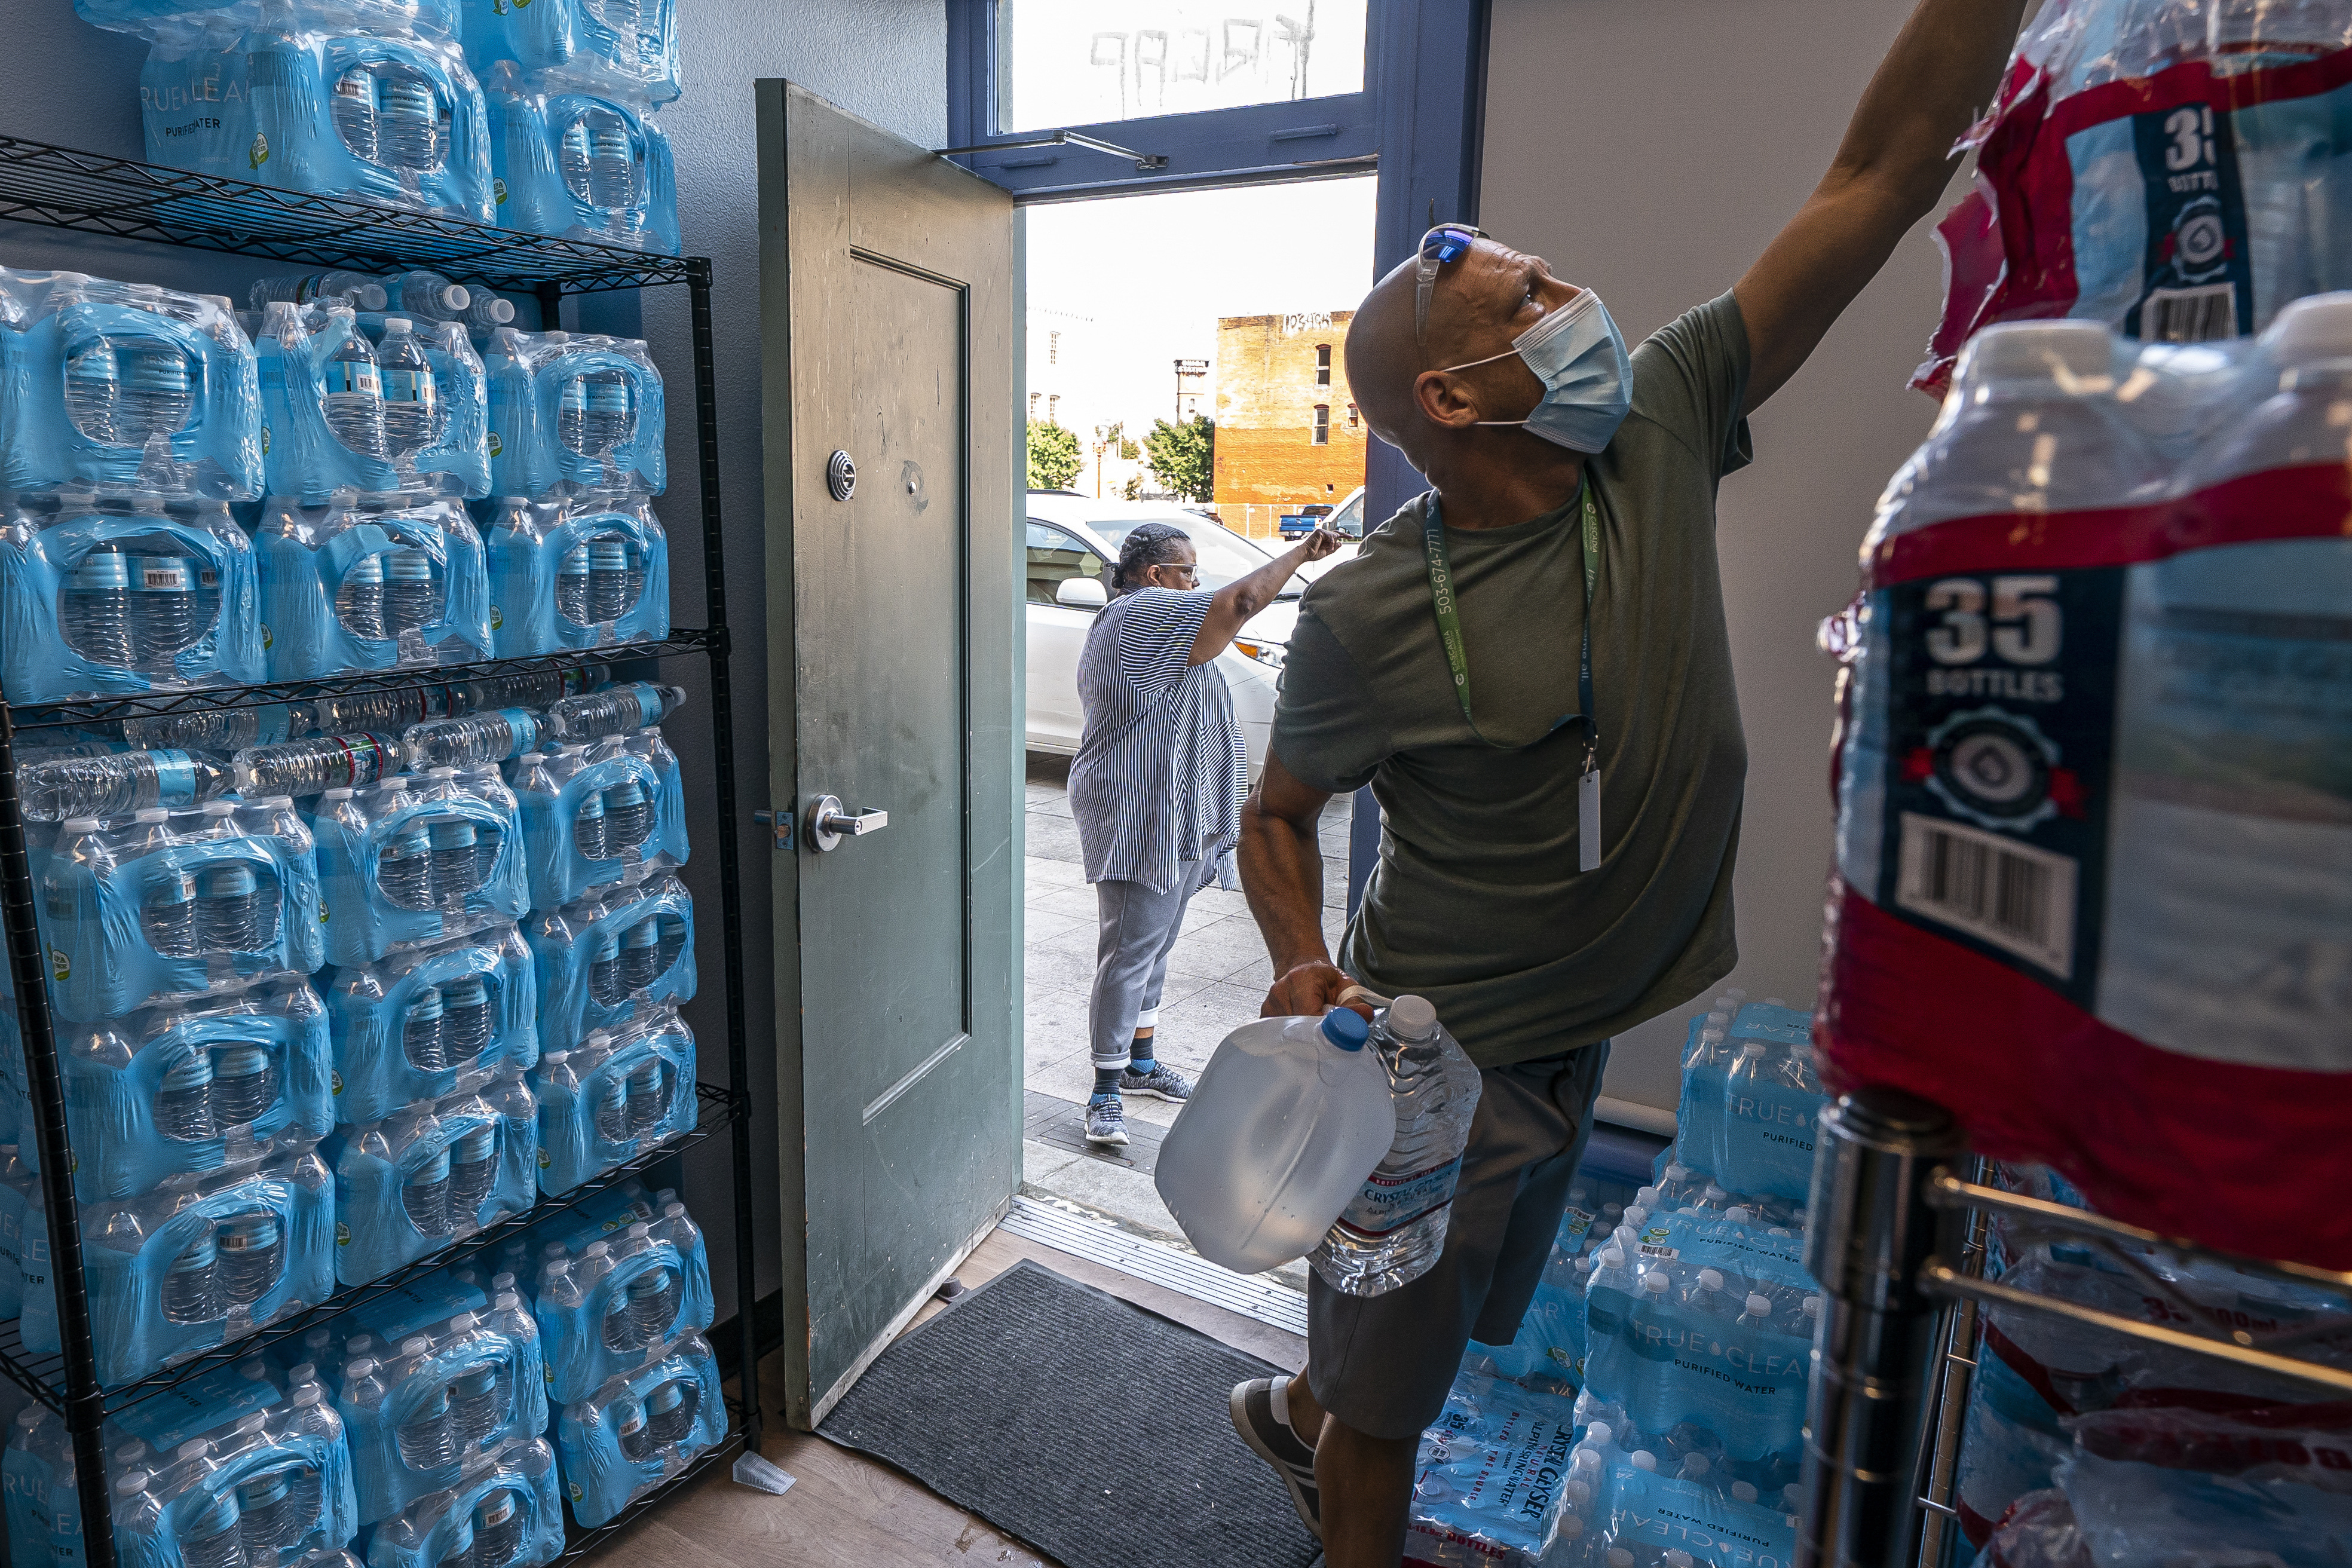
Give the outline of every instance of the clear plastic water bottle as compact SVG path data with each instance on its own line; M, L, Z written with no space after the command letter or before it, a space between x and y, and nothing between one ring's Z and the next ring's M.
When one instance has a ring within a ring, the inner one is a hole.
M117 348L116 360L120 374L114 408L114 446L142 447L153 437L170 437L186 425L194 406L194 392L187 360L176 345L142 344L127 350Z
M637 1343L650 1345L661 1342L677 1319L679 1304L677 1273L666 1268L648 1271L632 1279L627 1289L626 1309Z
M584 544L567 550L560 562L556 589L556 604L560 615L573 625L592 625L589 550Z
M295 1539L295 1500L293 1494L291 1468L266 1471L247 1479L236 1488L241 1542L247 1568L274 1568L279 1549Z
M404 1464L412 1470L431 1471L451 1465L457 1455L447 1390L445 1386L419 1404L415 1414L396 1431L396 1446ZM404 1342L400 1352L404 1358L420 1357L430 1348L430 1342L420 1336Z
M418 268L385 278L383 281L392 309L412 317L434 322L463 319L472 301L472 291L436 271Z
M603 457L628 439L632 428L634 409L632 392L626 373L609 369L591 373L578 379L583 389L580 439L574 447L589 457Z
M522 708L508 708L466 717L425 721L409 728L402 742L407 765L413 772L439 767L467 768L499 763L530 750L538 742L541 726L536 715Z
M399 746L388 733L354 731L243 749L231 761L236 790L249 800L278 795L302 797L331 789L352 790L375 784L397 768Z
M431 81L407 69L392 69L379 76L377 89L378 163L385 167L421 174L437 168L443 161L441 111L438 96Z
M100 756L69 757L22 763L17 772L20 805L27 820L54 821L80 816L118 816L152 806L184 810L223 795L232 784L232 772L211 759L182 751L143 750Z
M625 994L638 992L652 984L662 972L658 962L659 936L656 920L649 917L625 931L621 941L619 955L621 986Z
M1397 998L1375 1023L1371 1043L1389 1076L1396 1127L1391 1148L1310 1257L1310 1264L1326 1283L1343 1293L1366 1297L1395 1289L1428 1271L1443 1248L1462 1155L1481 1089L1479 1071L1440 1023L1427 1000L1411 995Z
M615 622L630 608L626 597L631 551L626 541L616 535L601 535L591 541L588 547L588 611L591 622L601 625Z
M385 560L384 616L386 635L396 637L404 632L425 627L440 617L439 595L432 557L421 550L402 550L392 552Z
M620 1298L610 1301L603 1318L601 1328L603 1342L606 1349L618 1353L625 1353L642 1349L644 1342L629 1311L625 1291Z
M404 1179L401 1194L404 1208L412 1225L423 1237L435 1237L447 1235L451 1229L450 1195L450 1155L446 1147L431 1152Z
M218 1128L209 1100L214 1070L209 1052L198 1048L164 1073L153 1103L153 1117L158 1132L163 1137L183 1142L204 1142L218 1136Z
M390 315L383 320L383 336L376 351L383 389L384 438L387 455L398 462L430 447L439 436L442 416L434 371L408 317Z
M107 446L121 445L115 428L115 411L119 384L119 365L113 346L105 339L98 337L68 354L65 366L65 405L69 420L85 438Z
M603 791L605 857L619 856L642 845L650 834L654 811L641 781L634 777L625 779Z
M247 1124L267 1114L278 1100L280 1077L269 1047L256 1042L218 1047L213 1054L213 1078L210 1100L215 1123L224 1129Z
M183 556L134 555L129 561L132 592L131 602L131 639L138 663L144 668L164 667L183 649L196 642L208 628L198 618L197 563Z
M367 640L383 640L389 636L384 622L384 587L383 555L373 552L357 557L347 567L336 592L335 607L336 617L352 636Z
M267 1295L278 1279L283 1258L282 1229L275 1214L260 1212L233 1217L217 1232L218 1279L226 1308L248 1308Z
M598 741L663 721L687 703L686 687L658 687L651 682L630 682L627 687L614 687L611 691L593 691L548 704L548 730L562 742Z
M665 1383L650 1392L645 1402L646 1430L652 1447L656 1450L667 1448L683 1440L690 1432L698 1402L699 1388L682 1380Z
M451 710L452 690L447 686L429 685L425 687L322 698L300 707L310 721L299 729L329 732L399 731L419 721L446 717Z
M447 1066L444 1045L444 1003L442 994L436 986L422 986L412 994L403 1019L403 1052L411 1066L419 1071L438 1072Z
M352 155L363 163L379 163L379 141L377 122L378 88L374 76L365 65L355 65L336 79L331 91L331 117L337 134ZM381 300L368 309L382 309Z
M127 669L137 662L131 619L131 574L127 557L117 548L103 546L90 551L66 577L60 592L59 616L61 633L68 645L91 663Z
M252 864L240 862L208 866L196 876L198 898L196 912L197 939L202 952L236 953L257 952L267 947L275 936L275 919L268 921L271 929L265 932L259 879Z
M498 1142L496 1125L488 1123L467 1131L451 1147L450 1207L458 1226L471 1226L495 1183L497 1173Z
M511 1379L499 1376L502 1363L495 1361L482 1363L459 1373L449 1387L450 1424L462 1450L478 1445L499 1427L506 1412L505 1386Z
M436 905L445 906L459 902L482 884L482 872L476 824L469 818L437 818L429 827L431 897Z
M558 435L560 440L568 449L583 452L586 437L587 399L584 377L573 376L563 381L559 388Z
M245 1568L237 1497L233 1489L223 1493L210 1507L197 1513L184 1528L180 1543L181 1568Z
M488 1046L491 1033L491 994L485 977L478 973L457 976L441 988L443 1016L442 1035L446 1066L459 1068L471 1064Z
M642 1462L654 1453L654 1445L647 1426L646 1410L635 1400L624 1398L614 1406L612 1415L616 1444L625 1459L632 1463Z
M627 124L617 115L593 111L586 119L588 205L610 210L624 210L636 206L639 201L633 141Z
M167 1268L160 1290L162 1311L168 1321L182 1324L210 1322L223 1315L216 1242L213 1232L206 1230L178 1256Z
M624 1143L633 1141L626 1079L617 1075L608 1075L596 1086L593 1115L600 1140L612 1143ZM591 1035L592 1043L598 1037Z
M322 368L325 422L331 436L344 447L365 457L380 458L385 455L383 386L379 366L366 336L358 330L354 314L339 306L329 310L328 331L340 330L338 344Z
M197 923L197 889L194 877L185 871L168 873L151 885L140 913L149 943L159 955L174 960L197 957L202 952Z
M270 277L255 280L248 292L248 309L259 312L270 302L341 304L370 312L384 310L387 300L384 289L366 274L343 269L332 269L303 275ZM368 115L373 118L373 83L368 89ZM337 110L341 110L341 83L337 83ZM365 76L365 68L357 68L355 74ZM372 152L363 155L373 161Z
M1725 1277L1718 1269L1707 1266L1699 1269L1690 1286L1682 1294L1682 1305L1690 1311L1704 1318L1727 1321L1737 1317L1739 1308L1726 1286Z
M685 950L686 923L675 916L654 916L657 935L654 975L656 979L669 973Z
M627 998L628 989L624 984L618 937L606 932L596 936L592 943L588 971L588 986L591 998L600 1005L615 1006Z
M611 858L614 853L608 844L604 797L601 792L586 791L582 795L574 821L573 835L576 848L584 858L594 861Z
M1612 1242L1594 1254L1594 1266L1587 1288L1589 1292L1611 1288L1630 1294L1636 1287L1636 1281L1626 1254L1620 1246Z
M1746 1296L1740 1314L1735 1321L1735 1325L1742 1328L1769 1326L1773 1313L1773 1302L1769 1297L1761 1293L1751 1292Z
M457 1529L449 1540L446 1549L435 1568L478 1568L477 1548L470 1515L461 1518L457 1522Z
M512 302L485 289L469 290L469 302L459 318L470 328L490 331L511 324L517 311Z
M380 895L393 907L406 910L421 910L432 907L432 843L429 826L424 820L412 817L381 854L378 864L377 883Z
M521 1542L524 1521L516 1492L503 1488L486 1496L477 1505L473 1515L474 1568L504 1568L513 1559Z
M668 1098L665 1091L665 1063L658 1057L637 1067L627 1075L625 1088L627 1137L642 1137L656 1129L668 1112Z

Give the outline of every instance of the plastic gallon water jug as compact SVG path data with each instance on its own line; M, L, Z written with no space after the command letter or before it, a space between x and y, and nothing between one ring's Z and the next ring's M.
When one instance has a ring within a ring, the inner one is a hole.
M1388 1151L1397 1131L1388 1077L1376 1056L1363 1049L1370 1027L1359 1014L1340 1008L1318 1019L1295 1016L1255 1020L1231 1033L1217 1049L1160 1149L1155 1180L1160 1194L1192 1244L1210 1260L1239 1272L1260 1272L1299 1258L1314 1248Z

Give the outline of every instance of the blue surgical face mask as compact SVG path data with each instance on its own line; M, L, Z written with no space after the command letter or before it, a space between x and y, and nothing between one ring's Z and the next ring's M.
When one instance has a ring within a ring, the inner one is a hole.
M1596 294L1587 289L1567 305L1549 312L1514 341L1511 351L1444 369L1450 374L1518 354L1543 384L1544 396L1523 420L1479 420L1480 425L1524 426L1529 433L1572 450L1591 454L1603 450L1630 410L1630 361L1622 335Z

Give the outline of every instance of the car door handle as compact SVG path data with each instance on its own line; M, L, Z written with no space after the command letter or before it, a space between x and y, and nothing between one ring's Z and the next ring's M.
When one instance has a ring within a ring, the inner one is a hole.
M825 795L814 798L805 814L807 841L817 850L824 853L835 848L843 838L866 836L882 830L888 826L887 811L871 808L845 809L837 796Z

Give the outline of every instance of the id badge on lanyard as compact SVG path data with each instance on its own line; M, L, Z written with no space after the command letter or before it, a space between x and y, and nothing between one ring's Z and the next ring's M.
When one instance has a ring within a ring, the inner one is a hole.
M1578 787L1579 871L1596 870L1601 859L1601 780L1598 763L1598 735L1591 649L1599 542L1597 504L1588 476L1580 486L1585 608L1579 662L1580 711L1560 716L1546 733L1580 720L1585 727L1586 748ZM1469 693L1469 676L1437 497L1432 496L1424 514L1424 545L1433 606L1454 689L1466 723L1481 742L1497 749L1511 749L1487 740L1476 727Z

